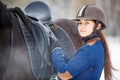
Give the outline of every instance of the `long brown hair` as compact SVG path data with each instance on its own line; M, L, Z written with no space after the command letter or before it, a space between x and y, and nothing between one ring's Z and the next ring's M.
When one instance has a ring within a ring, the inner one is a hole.
M114 69L111 62L110 57L110 55L107 43L105 38L102 32L100 30L98 33L101 38L102 41L105 49L105 59L104 68L104 72L105 80L112 80L112 69Z

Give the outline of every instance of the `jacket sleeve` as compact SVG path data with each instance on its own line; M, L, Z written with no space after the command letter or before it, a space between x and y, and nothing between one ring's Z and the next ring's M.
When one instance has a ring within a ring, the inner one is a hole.
M85 48L81 48L75 53L77 54L73 55L75 56L68 60L70 61L67 62L65 61L62 54L63 52L63 50L61 49L56 49L51 53L53 53L52 56L52 61L57 71L61 73L65 73L67 70L73 77L77 75L81 72L88 68L90 66L93 59L93 57L92 52L89 51L93 51L88 49L91 49L87 47Z

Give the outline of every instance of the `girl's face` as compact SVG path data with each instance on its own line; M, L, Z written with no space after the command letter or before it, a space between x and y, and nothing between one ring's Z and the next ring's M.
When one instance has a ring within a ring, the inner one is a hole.
M95 22L91 20L80 20L78 23L78 31L80 36L82 37L86 37L90 35L92 34L90 33L92 33L95 26Z

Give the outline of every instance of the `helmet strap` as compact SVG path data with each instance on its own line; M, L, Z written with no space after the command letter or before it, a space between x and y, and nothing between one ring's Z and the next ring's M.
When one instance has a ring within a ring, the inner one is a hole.
M90 34L95 34L99 31L101 31L96 29L99 23L99 21L97 19L95 22L95 26L92 33Z

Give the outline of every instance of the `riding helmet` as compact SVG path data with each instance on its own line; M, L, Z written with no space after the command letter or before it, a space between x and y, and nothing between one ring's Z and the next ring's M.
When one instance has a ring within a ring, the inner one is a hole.
M75 21L79 21L81 19L94 20L96 20L102 23L102 27L101 30L106 28L106 24L105 19L106 19L105 14L103 10L103 8L102 10L99 6L95 5L86 5L84 6L79 10L77 15Z

